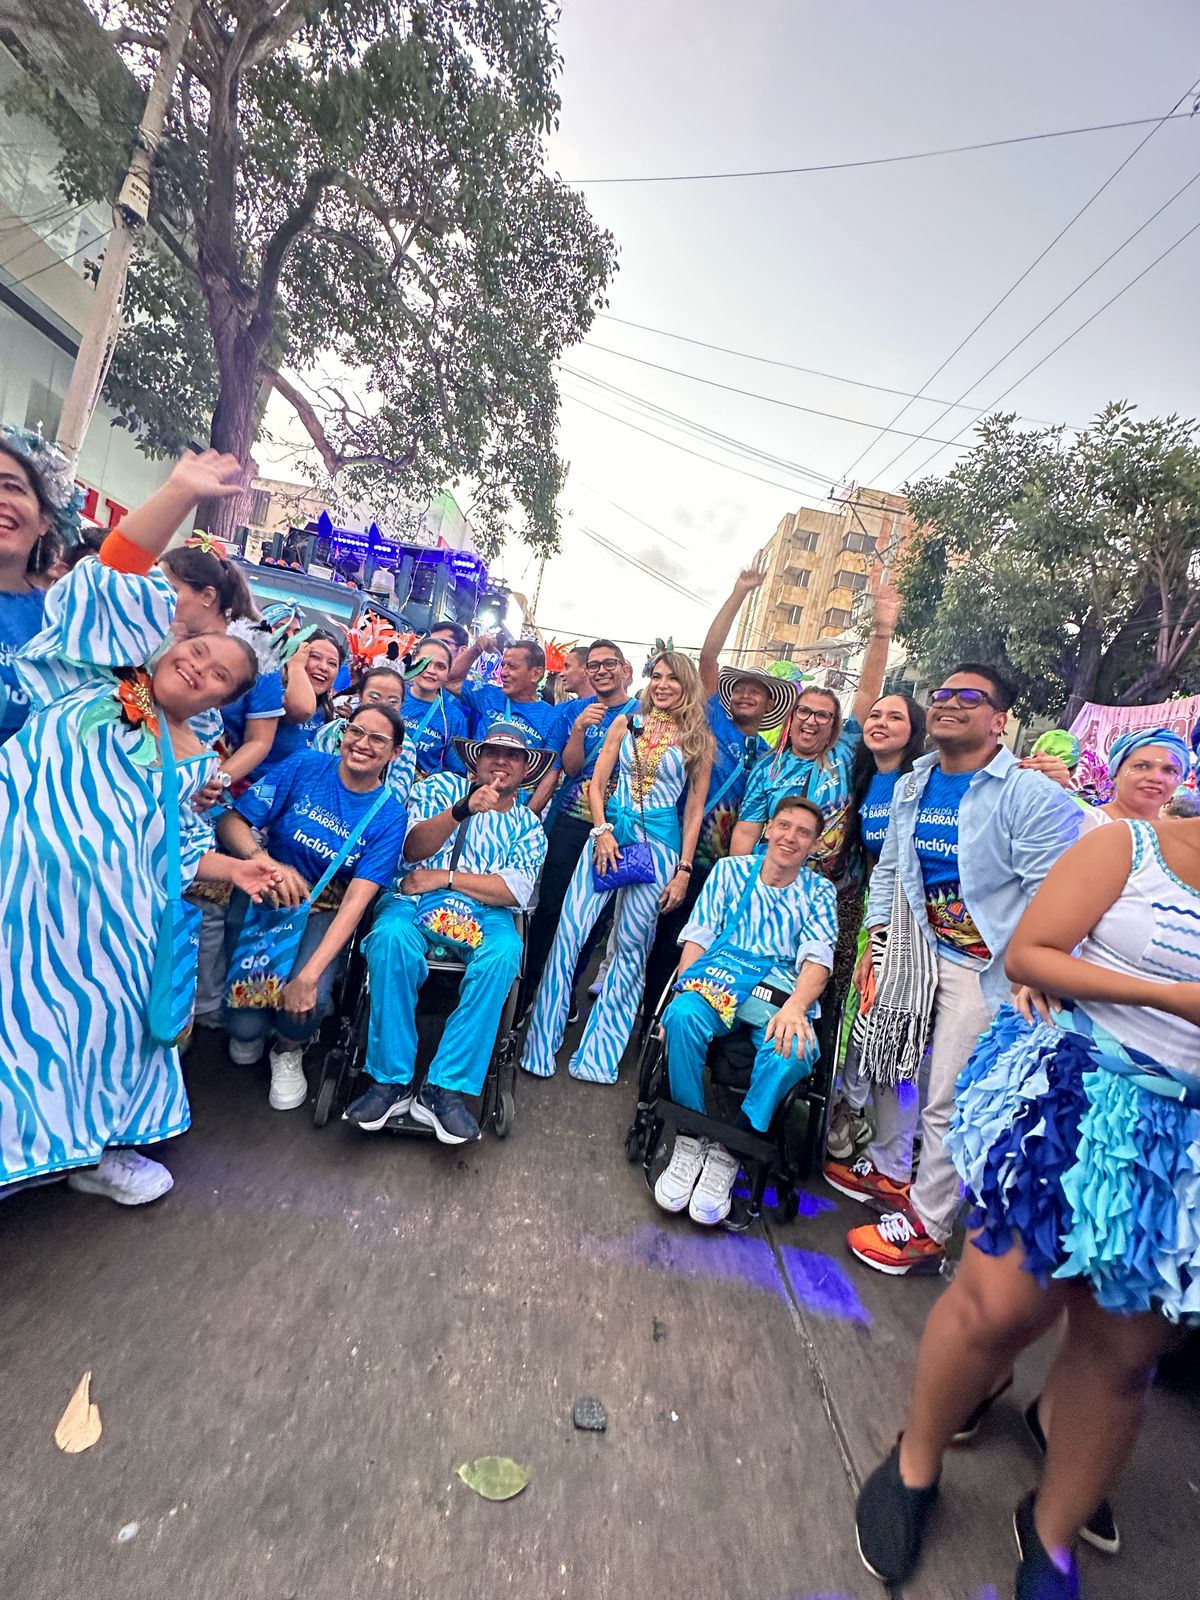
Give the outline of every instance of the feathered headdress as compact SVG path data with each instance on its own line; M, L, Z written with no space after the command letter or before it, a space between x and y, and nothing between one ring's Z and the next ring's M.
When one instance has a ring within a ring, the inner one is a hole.
M568 654L578 646L578 641L574 641L569 644L564 644L554 640L550 640L545 644L546 670L549 674L561 673L565 669Z
M279 629L273 631L268 625L245 618L228 623L225 635L238 639L248 646L256 659L259 675L280 669L284 659L284 646L289 643L283 630Z

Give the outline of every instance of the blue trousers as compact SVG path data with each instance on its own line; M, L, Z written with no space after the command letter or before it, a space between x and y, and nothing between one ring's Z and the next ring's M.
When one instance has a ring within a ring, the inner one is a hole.
M547 1078L555 1072L556 1054L564 1036L577 961L589 934L610 900L615 896L614 957L601 992L592 1009L579 1046L569 1063L570 1076L594 1082L617 1083L618 1067L638 1016L646 961L658 919L660 894L675 872L679 857L672 847L652 838L650 844L656 871L656 882L597 892L592 879L592 849L585 848L573 872L549 958L534 1004L521 1065L529 1073Z
M223 1021L231 1038L246 1043L264 1039L271 1033L288 1048L305 1047L314 1037L331 1008L333 987L345 964L346 954L344 950L325 970L317 984L317 1003L315 1011L298 1015L282 1010L225 1008ZM293 966L293 974L301 969L320 943L336 913L331 910L309 914ZM245 895L235 890L227 919L228 928L227 951L232 949L249 903Z
M664 1010L662 1021L666 1039L670 1093L675 1102L697 1112L704 1113L703 1070L710 1043L732 1031L719 1017L715 1009L697 992L677 993ZM741 1108L755 1130L765 1133L780 1102L791 1087L810 1074L817 1052L815 1045L806 1053L785 1058L765 1038L765 1026L759 1025L750 1029L756 1048L749 1089Z
M416 1017L418 992L428 976L427 939L416 923L422 897L391 895L383 903L363 947L369 971L371 1002L366 1071L376 1082L406 1084L412 1081L418 1048ZM434 1085L472 1097L481 1094L504 1005L521 965L522 945L512 911L476 904L476 909L483 932L483 942L466 964L457 1005L447 1021L426 1081Z

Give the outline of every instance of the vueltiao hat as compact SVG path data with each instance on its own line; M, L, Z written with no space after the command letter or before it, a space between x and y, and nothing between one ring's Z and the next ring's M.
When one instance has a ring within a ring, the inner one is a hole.
M459 737L454 738L452 743L466 766L471 777L475 778L478 759L482 751L489 746L518 751L525 756L527 771L522 787L536 786L549 770L555 758L555 751L530 748L525 729L518 724L501 719L491 724L483 739L477 740Z
M722 666L718 669L718 696L726 714L732 716L731 705L732 692L736 683L749 680L766 688L769 694L768 706L759 732L773 731L781 727L798 700L798 691L796 682L773 675L763 668Z

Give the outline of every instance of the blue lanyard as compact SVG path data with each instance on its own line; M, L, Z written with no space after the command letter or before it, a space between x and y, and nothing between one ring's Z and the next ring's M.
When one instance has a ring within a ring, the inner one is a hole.
M713 811L738 778L744 772L747 776L757 761L757 749L751 738L747 737L743 754L706 808L709 812Z

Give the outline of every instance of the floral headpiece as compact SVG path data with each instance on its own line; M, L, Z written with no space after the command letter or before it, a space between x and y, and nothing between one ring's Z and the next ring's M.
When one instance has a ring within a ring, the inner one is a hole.
M195 529L192 534L184 542L185 547L198 549L204 553L213 555L222 560L229 560L228 547L220 540L214 538L207 530Z
M664 655L675 651L673 636L666 639L655 637L653 653L647 659L643 669L643 677L649 677L655 660Z
M81 530L80 516L84 503L84 492L75 482L71 462L61 449L34 430L0 424L0 442L30 464L39 477L45 496L52 509L52 525L65 544L73 544L79 541Z

